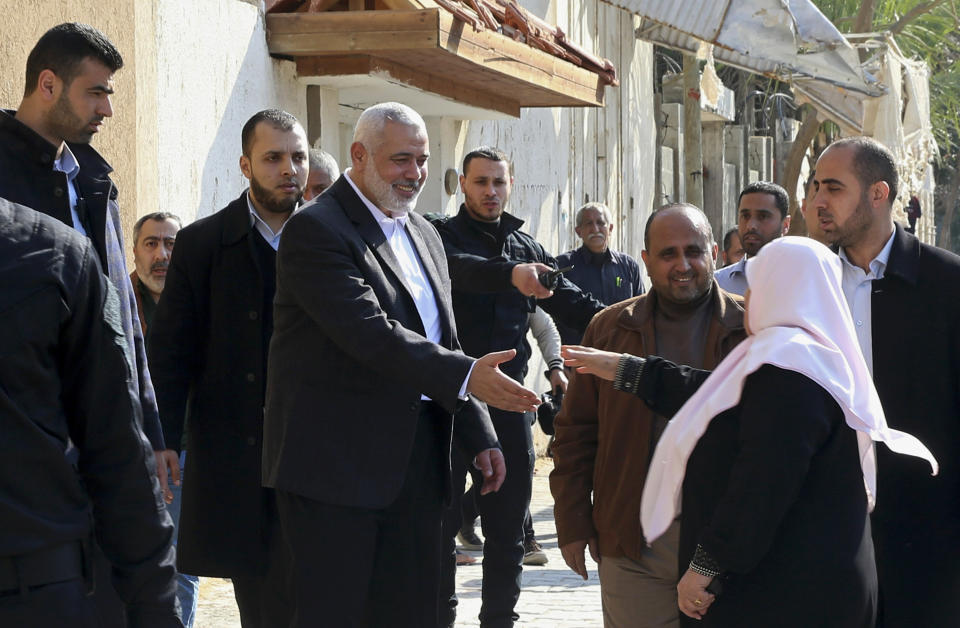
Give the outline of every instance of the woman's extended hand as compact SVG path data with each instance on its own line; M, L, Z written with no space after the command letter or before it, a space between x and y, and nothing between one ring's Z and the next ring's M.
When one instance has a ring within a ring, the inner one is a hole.
M695 619L701 619L715 599L714 595L706 591L706 588L712 580L712 578L694 572L688 569L677 585L678 597L678 608L686 615Z
M604 351L578 345L563 345L560 350L566 366L574 367L578 373L592 374L603 379L610 381L614 380L617 366L622 354Z

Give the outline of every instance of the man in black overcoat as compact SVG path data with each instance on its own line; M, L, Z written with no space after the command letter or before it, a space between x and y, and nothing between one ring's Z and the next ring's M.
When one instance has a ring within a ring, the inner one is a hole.
M437 625L436 604L440 566L440 528L443 504L450 499L450 438L484 474L484 492L498 489L505 474L502 455L485 408L467 393L494 405L517 411L534 408L536 395L499 371L495 365L513 358L514 351L500 351L475 360L461 353L451 305L450 282L443 247L435 228L413 210L427 174L428 140L424 121L413 109L397 103L385 103L368 108L359 118L350 150L352 166L327 191L292 217L278 253L275 328L270 350L264 437L264 484L277 489L280 517L292 550L296 607L294 627L358 625L427 628Z
M944 627L957 625L955 602L960 591L960 425L960 257L925 244L892 220L892 206L899 184L895 159L885 147L868 138L849 138L830 144L817 163L815 179L816 194L806 210L816 212L819 227L837 248L844 263L843 288L852 312L858 337L891 427L914 434L931 450L940 463L940 474L932 478L926 462L877 447L877 503L871 519L880 588L880 625L890 628L907 626Z
M251 183L249 189L223 209L180 230L168 270L166 282L150 328L149 355L166 442L172 449L181 450L185 427L190 476L184 483L177 551L179 568L189 574L232 578L243 628L284 626L289 621L284 544L280 538L273 491L261 487L261 445L268 344L273 330L276 249L289 217L298 206L307 177L309 147L304 130L292 114L269 109L253 115L242 130L241 170Z

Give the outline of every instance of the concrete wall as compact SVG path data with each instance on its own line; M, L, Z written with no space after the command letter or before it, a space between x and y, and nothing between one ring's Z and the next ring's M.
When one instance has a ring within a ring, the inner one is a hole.
M16 110L23 96L26 58L39 37L50 28L60 23L72 21L88 23L103 31L118 48L124 60L124 67L114 76L113 117L107 120L92 143L115 168L114 179L120 190L119 198L126 235L131 232L142 190L149 190L149 169L143 167L139 158L141 145L149 145L151 139L140 122L145 112L138 96L141 85L150 81L149 59L145 60L135 42L137 33L143 29L142 20L150 18L142 10L150 3L130 0L115 0L100 2L65 2L53 0L0 0L0 66L3 70L0 80L0 106Z
M243 124L255 112L270 107L281 107L306 122L306 92L297 82L293 62L273 60L267 51L261 3L242 0L205 0L201 2L184 2L180 0L156 0L156 23L157 73L156 106L159 134L157 145L157 179L160 192L156 208L175 212L187 221L213 213L237 197L247 185L238 166L241 152L240 134Z

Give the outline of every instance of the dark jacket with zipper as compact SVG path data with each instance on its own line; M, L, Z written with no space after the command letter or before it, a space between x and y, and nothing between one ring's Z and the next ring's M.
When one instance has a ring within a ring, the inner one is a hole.
M90 145L69 143L69 147L81 166L75 182L86 209L87 233L92 242L102 267L118 292L124 336L134 359L134 385L141 404L143 428L155 451L165 449L137 311L135 294L129 279L116 188L109 176L113 169ZM0 110L0 196L12 202L24 205L73 226L71 215L66 174L52 170L58 148L16 119L14 111Z
M603 305L562 277L551 298L540 300L520 294L510 283L512 269L519 263L539 262L557 269L556 262L533 237L519 230L523 221L507 213L502 214L496 236L484 229L481 223L471 218L464 206L454 218L436 223L444 245L453 286L453 305L463 351L474 358L490 352L517 349L517 355L513 360L499 366L503 372L521 382L526 374L531 349L526 339L530 316L538 304L558 321L580 330L584 330L594 314L603 309ZM485 265L475 264L481 258L490 261Z
M50 567L54 556L86 545L94 529L103 552L113 566L112 584L125 604L130 628L182 626L174 614L176 589L172 541L173 525L164 508L155 479L154 459L138 422L139 410L116 292L101 272L93 246L73 229L28 208L0 200L0 349L0 589L16 588L9 579L17 569L36 586L72 579L68 563ZM5 608L17 603L17 594L2 596Z

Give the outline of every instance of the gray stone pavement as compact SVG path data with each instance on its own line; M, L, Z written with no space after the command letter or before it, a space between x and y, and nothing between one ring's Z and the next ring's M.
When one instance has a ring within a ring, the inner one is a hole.
M602 620L599 583L595 565L588 557L589 579L584 581L566 566L558 549L548 477L552 464L549 459L539 459L535 473L531 506L536 534L549 559L545 566L524 566L522 590L517 608L520 618L517 628L592 628L602 626ZM235 628L240 626L230 581L203 577L195 628ZM467 552L479 559L476 564L457 568L457 589L460 600L456 627L479 627L477 616L480 608L481 581L480 552Z

